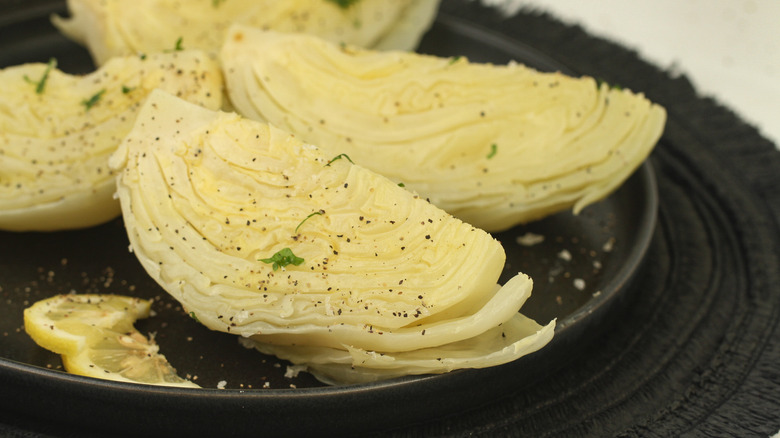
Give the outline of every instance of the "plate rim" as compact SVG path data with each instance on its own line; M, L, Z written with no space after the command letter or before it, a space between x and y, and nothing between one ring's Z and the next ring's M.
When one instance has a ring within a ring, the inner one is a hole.
M61 394L77 393L84 397L86 392L92 392L94 400L111 399L128 402L137 398L164 404L171 399L192 405L218 402L230 405L238 404L256 409L263 407L275 412L279 405L294 406L304 409L325 399L338 400L349 398L355 401L368 401L370 397L381 398L392 393L394 400L403 399L405 390L411 386L420 391L436 389L453 393L449 386L475 385L482 381L493 382L478 390L482 398L501 385L496 381L507 367L521 371L525 361L538 359L538 355L532 354L511 363L486 369L470 369L430 376L408 376L385 381L361 384L304 388L232 389L164 387L102 380L80 376L0 357L0 382L17 385L17 393L26 387L51 386L58 389ZM624 263L603 287L609 291L590 299L587 304L558 322L553 342L570 343L572 327L594 313L607 312L615 297L627 288L634 274L646 255L655 232L659 202L656 176L651 161L646 159L624 184L639 181L644 197L644 211L637 226L640 231ZM551 56L499 32L451 15L440 13L436 20L438 24L451 27L465 27L468 33L499 43L503 47L520 48L560 66L562 72L572 72L569 68ZM443 405L462 408L464 403L451 400ZM0 402L5 409L9 408L8 402ZM37 10L45 10L48 6L38 6ZM47 3L52 9L57 6ZM255 411L249 415L261 413Z

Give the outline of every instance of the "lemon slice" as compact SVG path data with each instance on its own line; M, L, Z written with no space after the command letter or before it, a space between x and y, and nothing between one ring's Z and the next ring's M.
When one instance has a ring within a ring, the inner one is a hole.
M158 352L159 348L151 338L147 338L133 327L135 320L149 316L151 301L118 295L71 294L55 296L35 303L24 311L24 329L38 345L61 355L65 369L70 373L97 378L124 382L183 387L200 387L192 382L179 377L163 355Z

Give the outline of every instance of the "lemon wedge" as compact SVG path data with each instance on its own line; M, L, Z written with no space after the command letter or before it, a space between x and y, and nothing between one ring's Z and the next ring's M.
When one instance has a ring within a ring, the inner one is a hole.
M70 373L97 378L125 382L182 387L200 387L191 381L181 378L163 355L158 352L159 348L152 339L146 337L133 327L135 320L149 316L151 301L127 296L88 294L69 294L56 296L36 302L24 311L24 327L29 336L40 346L61 355L65 369Z

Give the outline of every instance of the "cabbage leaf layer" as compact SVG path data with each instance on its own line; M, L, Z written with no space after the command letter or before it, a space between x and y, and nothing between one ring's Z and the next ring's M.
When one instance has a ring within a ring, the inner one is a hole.
M331 41L381 49L413 50L435 17L439 0L360 0L347 6L340 6L338 1L324 0L270 0L248 1L226 0L137 0L133 1L67 0L70 17L53 16L53 23L64 34L87 47L98 66L112 57L157 52L174 49L179 44L188 49L199 49L217 54L229 25L237 23L264 29L313 34Z
M48 231L93 226L117 217L120 213L119 203L113 197L115 190L115 177L108 167L108 159L131 128L140 105L151 90L158 88L213 109L221 107L223 83L220 67L202 51L182 51L141 57L116 58L92 73L82 76L67 74L57 69L54 59L48 64L36 63L10 67L0 71L0 229L19 231Z
M489 234L457 219L386 178L350 162L349 157L326 155L318 148L272 126L229 113L208 110L161 92L153 92L141 111L135 126L109 162L117 176L118 195L132 249L146 271L196 319L211 329L243 336L294 362L314 366L357 367L350 373L319 372L327 381L352 382L412 373L444 372L461 367L485 367L511 361L544 345L552 335L553 321L544 328L518 313L533 288L531 278L519 273L503 286L496 285L505 261L504 249ZM366 355L396 358L390 372L373 372L388 367L380 361L364 360ZM527 336L537 336L533 342L523 341Z
M347 153L357 163L405 185L444 210L486 231L499 231L567 209L577 211L611 193L626 180L651 152L664 128L666 111L640 94L599 83L592 78L540 72L516 63L497 65L473 63L464 58L444 58L396 51L382 52L335 44L309 36L265 31L235 25L229 32L221 54L229 98L236 111L248 118L265 121L297 135L329 152Z

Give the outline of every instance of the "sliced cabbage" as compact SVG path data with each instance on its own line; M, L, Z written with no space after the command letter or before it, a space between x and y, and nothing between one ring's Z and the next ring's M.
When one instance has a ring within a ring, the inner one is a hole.
M115 178L107 160L132 126L139 106L152 89L160 88L201 105L215 109L221 106L223 85L221 71L217 63L202 52L183 51L174 53L151 55L143 59L137 56L114 59L98 70L85 76L75 76L57 70L54 61L48 64L26 64L0 70L0 229L18 231L47 231L88 227L116 218L120 213L119 203L113 197L115 190Z
M323 347L279 345L264 343L261 336L241 339L244 345L306 367L308 372L327 384L366 383L409 375L440 373L465 368L483 368L490 365L510 362L518 357L539 350L553 338L555 324L540 326L537 322L518 313L505 323L474 337L440 346L400 352L384 353L356 348L346 344L343 349Z
M639 94L601 84L589 77L574 78L558 73L542 73L516 63L502 66L472 63L463 58L443 58L403 52L381 52L336 45L310 36L264 31L235 25L230 31L220 55L230 100L236 111L248 118L265 121L293 133L331 153L346 153L356 162L414 190L434 204L469 223L489 231L498 231L571 208L576 212L608 195L626 180L651 152L665 126L665 110Z
M200 49L216 54L221 46L228 27L235 22L264 29L273 29L286 32L301 32L314 34L332 41L382 49L413 50L436 16L439 0L359 0L343 5L337 0L269 0L249 1L227 0L140 0L133 1L67 0L70 17L52 16L53 24L65 35L87 47L98 66L112 57L155 52L172 49L178 45L191 49Z
M553 321L543 328L517 313L533 289L531 279L520 273L500 288L497 283L505 262L504 249L488 234L455 218L380 175L351 163L347 155L326 156L320 149L274 127L230 113L210 111L161 92L154 92L141 110L137 122L109 163L118 173L118 194L132 250L148 273L189 312L210 329L243 336L301 365L355 367L354 373L363 377L337 375L329 381L359 381L401 374L445 372L460 367L486 367L508 362L541 347L552 336ZM397 357L390 373L382 362L362 360L365 355ZM497 327L508 327L511 336L503 337ZM431 352L439 352L442 361L431 362ZM531 343L523 339L530 335L539 337Z

